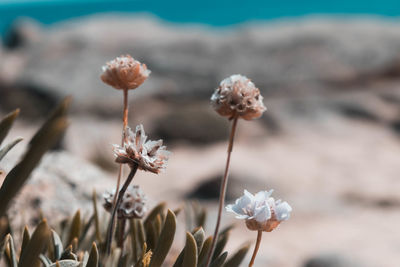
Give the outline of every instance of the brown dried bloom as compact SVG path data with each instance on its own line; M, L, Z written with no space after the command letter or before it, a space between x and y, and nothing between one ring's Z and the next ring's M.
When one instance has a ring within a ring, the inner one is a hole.
M138 125L134 134L131 129L127 127L124 133L124 139L122 147L118 145L114 145L114 153L116 157L116 162L121 163L128 163L132 168L134 163L138 164L138 168L145 171L149 171L157 174L164 169L165 169L168 158L169 158L170 152L166 150L166 146L163 146L163 140L153 141L146 141L147 137L144 132L143 125Z
M102 68L103 73L101 76L101 80L105 83L117 89L124 89L124 90L137 88L139 86L146 80L150 73L145 64L142 64L138 61L133 58L129 55L124 56L122 55L116 58L111 61L107 62Z
M251 120L257 118L259 118L266 109L263 103L263 99L258 88L245 76L237 74L229 77L221 81L220 86L216 89L211 98L211 102L213 107L220 115L228 117L231 119L237 116L246 120Z
M139 218L143 217L147 210L145 206L147 198L141 189L136 185L130 185L124 195L122 201L117 210L117 215L119 219ZM114 196L116 191L114 190L110 192L105 192L103 195L104 201L103 206L105 210L111 213L112 212Z

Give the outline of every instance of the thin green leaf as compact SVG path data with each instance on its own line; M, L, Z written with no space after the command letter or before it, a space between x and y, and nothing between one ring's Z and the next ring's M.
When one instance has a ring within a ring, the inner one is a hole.
M203 244L203 246L199 255L198 264L199 267L201 267L205 265L207 260L208 254L211 248L212 243L213 239L212 235L211 237L210 235L205 241Z
M200 254L203 244L205 237L205 233L202 227L200 227L196 229L193 234L194 238L195 238L198 250L198 254Z
M99 215L97 207L97 195L95 190L93 190L92 199L93 206L94 212L95 226L95 230L96 238L99 244L103 243L102 242L101 232L100 229L100 222Z
M70 245L74 239L75 238L79 238L81 229L81 221L80 210L78 210L75 214L72 220L70 227L69 236L65 245Z
M148 223L146 226L145 233L146 231L146 243L147 243L150 250L155 248L157 241L157 235L156 230L153 224L154 223Z
M28 244L24 250L24 253L21 255L18 267L39 267L40 265L39 255L40 255L46 246L50 237L51 232L47 224L46 220L43 220L36 228Z
M185 249L184 248L178 256L173 266L174 267L182 267L184 256Z
M39 257L39 259L41 262L45 267L50 267L48 266L52 265L52 261L46 256L42 254L40 254Z
M145 227L148 223L149 224L155 220L158 214L162 213L164 211L166 204L167 203L163 202L159 204L149 213L149 214L145 220L144 223Z
M97 247L95 242L93 242L92 247L90 252L88 261L86 267L98 267L98 263L99 255Z
M21 251L20 254L22 255L24 252L26 248L29 243L30 239L30 236L27 226L25 226L23 234L23 238L21 247Z
M64 249L63 246L61 239L57 233L53 230L52 231L51 240L53 252L53 261L59 260L61 257Z
M241 263L244 259L250 247L250 243L248 243L244 245L224 264L224 267L239 267Z
M138 250L137 229L135 219L132 219L128 222L130 222L130 232L129 232L131 239L130 237L132 253L132 258L133 262L137 262L139 253L140 253Z
M17 139L11 142L4 147L0 150L0 162L8 152L17 144L24 139L22 138L17 138Z
M216 246L212 259L213 261L221 254L224 249L229 237L230 231L224 231L219 235Z
M149 249L152 250L155 248L159 234L157 225L157 222L155 221L159 220L159 215L164 211L166 204L167 203L161 203L155 207L150 213L147 217L144 222L144 227L146 235L146 242Z
M228 252L225 252L223 253L216 259L210 264L210 267L219 267L223 266L224 263L228 255Z
M50 116L36 134L34 135L29 144L32 145L38 142L38 140L42 139L44 134L45 135L46 135L47 129L50 128L54 121L55 121L60 118L67 118L67 113L72 99L69 95L69 97L64 98L60 104L53 110Z
M85 223L82 231L81 232L79 239L79 243L81 243L86 237L92 224L94 221L94 215L92 215L89 220Z
M151 260L150 267L160 267L164 261L172 245L174 239L176 228L176 218L174 214L171 210L168 210L166 219L161 233L159 238L158 243L155 249Z
M0 189L0 217L4 215L10 202L16 195L18 193L29 177L31 173L40 161L42 157L46 152L49 149L58 141L59 141L67 126L67 121L65 117L57 117L52 117L46 122L32 139L29 144L28 150L24 155L22 159L7 175ZM65 109L66 109L65 102L59 105Z
M16 109L16 110L6 115L0 122L0 147L12 126L16 118L19 114L20 110L18 109Z
M6 254L11 267L17 267L18 265L17 259L16 256L15 248L12 236L9 233L6 238L7 238L8 242L8 246L6 248Z
M186 237L186 242L184 256L183 261L183 265L181 266L188 267L196 267L197 265L198 258L196 241L191 233L187 232Z

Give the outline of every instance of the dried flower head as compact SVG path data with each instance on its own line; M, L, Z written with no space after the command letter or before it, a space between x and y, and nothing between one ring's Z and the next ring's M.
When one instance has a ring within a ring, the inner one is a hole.
M248 229L257 231L260 230L270 232L276 228L281 222L289 219L292 208L287 202L283 202L280 200L275 201L271 196L273 190L267 191L261 191L254 195L245 190L244 191L244 195L236 200L235 204L228 205L226 208L227 211L232 212L236 214L236 218L245 220Z
M147 198L141 189L136 185L130 185L127 189L124 195L121 203L117 210L117 214L118 218L122 219L135 218L142 218L145 214L147 210L145 206ZM103 195L104 201L103 206L105 210L111 213L112 212L114 196L116 191L114 190L110 192L106 191Z
M101 76L101 80L105 83L117 89L134 89L141 85L147 78L151 71L147 69L146 65L141 63L133 58L129 55L124 56L120 56L106 63L102 68L103 72Z
M229 77L221 81L220 86L216 89L211 98L211 102L213 107L220 115L232 118L236 116L248 120L259 118L266 109L263 103L263 99L258 88L245 76L237 74Z
M147 137L145 133L142 125L138 125L134 133L128 126L124 133L124 139L122 147L118 145L114 145L114 153L116 157L116 162L121 163L128 163L132 168L135 163L138 164L139 169L152 172L157 174L164 169L165 169L168 158L169 158L170 152L166 150L166 146L163 146L163 140L153 141L146 141Z

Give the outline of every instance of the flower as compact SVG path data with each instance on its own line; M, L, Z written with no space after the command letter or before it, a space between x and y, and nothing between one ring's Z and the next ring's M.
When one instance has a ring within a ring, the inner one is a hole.
M211 98L211 102L213 107L220 115L228 117L231 119L237 116L246 120L251 120L257 118L259 118L266 109L263 103L263 99L258 88L245 76L238 74L229 77L221 81L220 85L214 92Z
M129 127L126 127L124 134L124 139L122 147L118 145L114 145L114 153L116 157L116 162L121 163L128 163L132 168L135 163L138 164L139 169L152 172L157 174L164 169L165 169L167 161L171 152L167 151L165 146L163 146L163 140L153 141L146 141L147 137L144 132L143 125L138 125L134 134Z
M126 218L124 219L133 218L142 218L148 209L145 206L147 198L141 189L136 185L130 185L127 189L124 195L121 203L117 209L117 215L119 219ZM105 210L111 213L112 212L114 196L115 194L115 190L111 191L112 192L106 191L103 195L104 201L103 206Z
M236 200L235 204L228 205L225 210L236 214L236 218L245 220L248 229L257 231L260 230L270 232L276 228L281 222L289 219L292 208L287 202L283 202L280 200L275 201L273 197L271 197L273 190L267 191L261 191L254 195L245 190L244 191L244 195Z
M147 69L146 65L141 63L133 58L129 55L124 56L122 55L106 63L102 68L103 72L101 76L101 80L105 83L117 89L134 89L141 85L145 81L149 75L151 71Z

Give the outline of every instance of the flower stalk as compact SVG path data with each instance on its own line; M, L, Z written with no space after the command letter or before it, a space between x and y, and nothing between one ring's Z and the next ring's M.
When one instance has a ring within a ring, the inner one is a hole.
M257 237L257 239L253 254L251 260L249 264L249 267L252 267L254 265L255 259L257 255L260 245L262 237L263 230L262 232L262 230L258 230Z
M225 169L224 174L221 185L217 219L216 226L214 232L211 248L208 255L207 262L206 266L208 267L210 265L213 253L214 253L218 236L220 225L225 199L226 191L228 180L231 154L233 149L234 138L237 126L238 118L236 115L233 119L232 125L229 138L228 151L226 152L228 152Z
M123 92L123 132L121 144L122 145L123 145L125 136L124 138L126 128L128 124L128 109L129 111L128 104L128 89L124 89ZM117 178L116 191L117 192L119 192L121 180L122 172L123 167L122 164L119 164L119 169ZM116 208L116 202L118 194L115 194L114 197L113 204L113 208Z
M115 205L112 211L110 222L108 227L106 243L106 248L107 254L110 254L111 250L112 237L114 230L115 214L116 216L117 209L121 203L123 199L123 197L129 185L133 179L135 175L138 168L138 164L134 163L128 176L123 186L120 191L119 191L117 200Z

